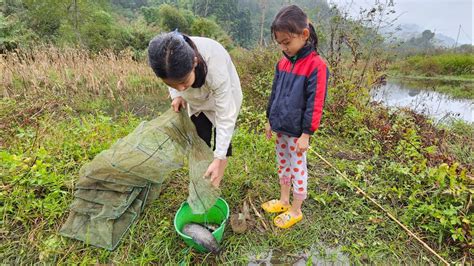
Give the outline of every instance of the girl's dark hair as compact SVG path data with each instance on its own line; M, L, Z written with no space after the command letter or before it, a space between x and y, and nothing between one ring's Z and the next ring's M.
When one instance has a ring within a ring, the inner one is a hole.
M168 33L162 34L155 37L150 41L148 48L148 57L149 63L155 74L159 77L163 79L180 80L184 78L193 70L194 58L197 57L197 65L195 68L195 80L191 87L197 88L204 85L207 74L207 67L206 63L198 51L196 46L192 40L187 36L176 31Z
M281 9L277 14L271 26L271 32L273 37L275 36L275 32L286 32L296 34L301 34L305 28L308 28L310 35L308 41L311 43L315 50L317 50L318 39L313 25L308 21L308 17L302 9L295 5L291 5Z

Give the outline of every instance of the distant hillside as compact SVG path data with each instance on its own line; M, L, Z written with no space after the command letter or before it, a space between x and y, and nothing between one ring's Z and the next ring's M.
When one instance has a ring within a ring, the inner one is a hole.
M389 29L384 32L386 34L393 33L393 37L394 37L398 40L403 41L407 41L413 38L419 38L422 36L422 32L427 29L424 29L420 26L416 24L402 24L390 29ZM443 34L434 32L435 34L431 42L434 46L441 47L453 47L455 44L455 40L452 38Z

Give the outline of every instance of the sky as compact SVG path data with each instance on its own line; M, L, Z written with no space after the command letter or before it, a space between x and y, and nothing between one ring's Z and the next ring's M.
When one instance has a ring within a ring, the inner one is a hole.
M437 33L441 33L456 40L459 31L459 38L458 43L462 44L466 43L473 44L473 20L474 6L472 0L393 0L395 5L396 16L399 16L396 24L417 24L423 29L428 29ZM350 7L349 11L352 15L357 16L361 7L366 8L374 5L375 0L328 0L329 3L334 3L340 6ZM384 2L387 0L378 0ZM461 24L461 30L458 29Z

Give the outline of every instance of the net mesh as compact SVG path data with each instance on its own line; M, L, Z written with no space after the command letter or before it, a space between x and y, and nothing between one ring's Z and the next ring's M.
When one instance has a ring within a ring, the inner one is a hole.
M181 168L187 160L189 167L189 195L187 200L194 213L205 213L216 201L220 191L212 186L209 179L202 177L213 158L212 152L204 141L198 136L193 123L184 111L177 113L170 109L162 115L157 118L147 122L143 122L130 134L114 143L110 148L101 152L91 161L83 165L79 172L79 178L75 186L74 199L70 206L70 214L60 230L62 235L83 241L89 244L112 250L116 248L124 235L143 210L146 204L158 197L163 186L172 171Z

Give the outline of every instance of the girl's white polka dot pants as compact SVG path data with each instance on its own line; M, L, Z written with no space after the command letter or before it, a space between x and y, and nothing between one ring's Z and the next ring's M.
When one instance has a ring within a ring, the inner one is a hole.
M307 181L308 177L307 173L306 152L297 152L296 145L298 138L285 135L286 134L277 133L276 144L276 149L278 164L278 174L281 185L293 185L293 198L295 199L304 200L307 196Z

